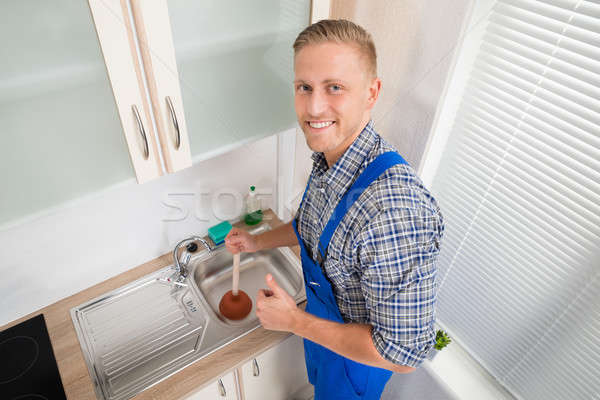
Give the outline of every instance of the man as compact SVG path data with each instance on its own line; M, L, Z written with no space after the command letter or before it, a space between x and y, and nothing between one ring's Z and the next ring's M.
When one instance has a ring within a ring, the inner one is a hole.
M381 82L376 75L376 52L371 36L359 26L344 20L323 20L306 28L294 42L295 106L298 121L313 155L314 164L302 202L294 219L276 229L254 236L241 229L233 229L226 238L226 246L232 253L249 252L281 246L300 245L307 296L306 311L299 309L290 295L280 288L270 274L265 277L269 289L259 291L256 302L256 313L264 328L291 332L304 338L305 358L309 380L315 387L315 399L378 399L392 372L409 373L421 364L435 343L436 260L444 228L443 219L437 204L415 173L390 144L375 132L369 115L381 88Z

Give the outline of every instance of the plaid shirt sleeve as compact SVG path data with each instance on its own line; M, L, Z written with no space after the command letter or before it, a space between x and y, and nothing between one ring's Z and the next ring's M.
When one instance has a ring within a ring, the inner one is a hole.
M382 357L396 364L417 367L421 364L435 343L434 323L435 319L436 281L437 267L436 260L443 231L443 220L440 213L434 213L424 208L394 208L381 211L361 230L357 242L357 254L362 274L361 285L369 317L369 323L373 326L372 335L373 343Z

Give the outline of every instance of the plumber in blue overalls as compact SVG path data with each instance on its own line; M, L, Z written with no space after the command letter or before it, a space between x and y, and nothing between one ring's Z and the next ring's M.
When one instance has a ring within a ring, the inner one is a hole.
M406 373L414 371L414 367L395 364L381 356L373 343L369 324L345 324L332 289L332 284L322 265L331 239L347 212L371 183L392 166L406 163L395 150L381 153L366 166L341 198L320 234L318 253L313 257L299 231L295 217L276 238L270 236L271 246L286 245L293 230L300 248L307 303L305 311L298 308L291 296L276 283L272 275L265 276L268 289L259 290L256 302L256 313L264 328L292 332L304 338L305 360L309 381L315 386L315 400L350 399L378 399L393 372ZM298 120L310 149L325 156L328 167L332 168L365 129L372 129L370 111L377 99L381 84L375 73L374 46L368 33L350 22L325 20L310 26L299 35L295 43L294 72L295 107ZM305 207L306 192L314 192L309 178L299 209ZM228 244L234 243L236 235L242 235L236 230L228 235ZM355 326L352 330L336 330L342 323L344 327ZM350 336L357 338L353 344L347 344ZM257 251L255 247L247 251ZM245 251L240 244L238 249ZM354 361L350 357L364 362Z

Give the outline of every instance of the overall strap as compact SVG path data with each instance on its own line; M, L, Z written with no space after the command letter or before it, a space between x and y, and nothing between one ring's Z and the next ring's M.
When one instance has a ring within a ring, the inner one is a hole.
M323 261L325 257L329 243L337 227L347 212L353 204L368 186L389 168L397 164L408 164L396 151L391 151L381 154L369 164L340 200L333 212L320 237L319 244L319 252Z

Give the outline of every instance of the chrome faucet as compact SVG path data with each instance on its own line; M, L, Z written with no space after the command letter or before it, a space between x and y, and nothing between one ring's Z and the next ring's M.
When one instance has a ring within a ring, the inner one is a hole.
M195 251L190 249L190 245L196 245L192 242L198 241L203 244L210 254L212 250L206 240L198 236L191 236L191 237L181 240L175 247L173 252L174 264L176 270L175 275L175 280L178 282L182 282L187 277L188 273L187 267L191 257L191 252ZM183 259L180 262L178 255L178 250L185 245L188 245L183 253L184 255Z

